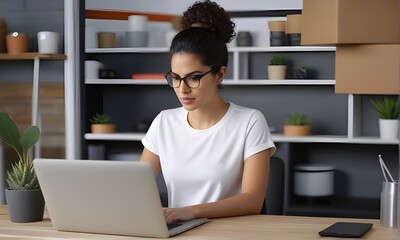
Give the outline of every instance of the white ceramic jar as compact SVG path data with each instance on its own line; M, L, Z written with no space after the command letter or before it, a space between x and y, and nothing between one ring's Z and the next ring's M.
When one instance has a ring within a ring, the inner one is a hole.
M325 197L332 196L334 192L334 167L328 165L312 163L307 164L299 164L294 167L294 192L296 195L308 197Z

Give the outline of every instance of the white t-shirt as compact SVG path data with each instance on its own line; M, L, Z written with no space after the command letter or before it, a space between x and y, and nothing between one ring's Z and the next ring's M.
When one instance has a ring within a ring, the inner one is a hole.
M175 208L221 200L239 194L241 189L244 161L252 155L269 148L275 151L275 146L272 140L266 120L263 114L257 110L246 108L231 103L228 111L218 123L207 129L199 130L192 128L187 121L188 112L182 107L163 111L155 118L142 142L147 149L159 156L162 169L168 192L169 207Z

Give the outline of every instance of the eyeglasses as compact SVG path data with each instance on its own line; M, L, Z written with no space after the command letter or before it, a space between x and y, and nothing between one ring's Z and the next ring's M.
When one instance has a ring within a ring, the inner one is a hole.
M212 69L202 74L197 74L189 75L184 77L180 77L180 76L173 73L172 73L171 69L167 74L166 72L165 76L164 76L170 86L174 88L179 88L181 84L182 80L189 88L195 89L193 88L198 88L200 84L200 79L212 71Z

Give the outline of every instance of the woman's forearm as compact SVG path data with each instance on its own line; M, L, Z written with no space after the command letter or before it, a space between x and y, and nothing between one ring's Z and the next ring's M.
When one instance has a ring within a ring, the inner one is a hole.
M241 194L222 200L215 202L189 206L188 207L194 214L195 218L199 218L204 217L208 218L223 217L235 216L242 215L259 214L261 210L263 203L264 199L259 196L256 196L256 194L246 193L241 193Z

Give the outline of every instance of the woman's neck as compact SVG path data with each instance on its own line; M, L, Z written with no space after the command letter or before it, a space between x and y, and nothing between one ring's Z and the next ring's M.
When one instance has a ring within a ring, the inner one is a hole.
M229 103L226 102L222 100L215 103L212 104L214 105L208 107L189 112L187 118L189 125L195 129L201 130L209 128L213 126L221 120L229 109Z

